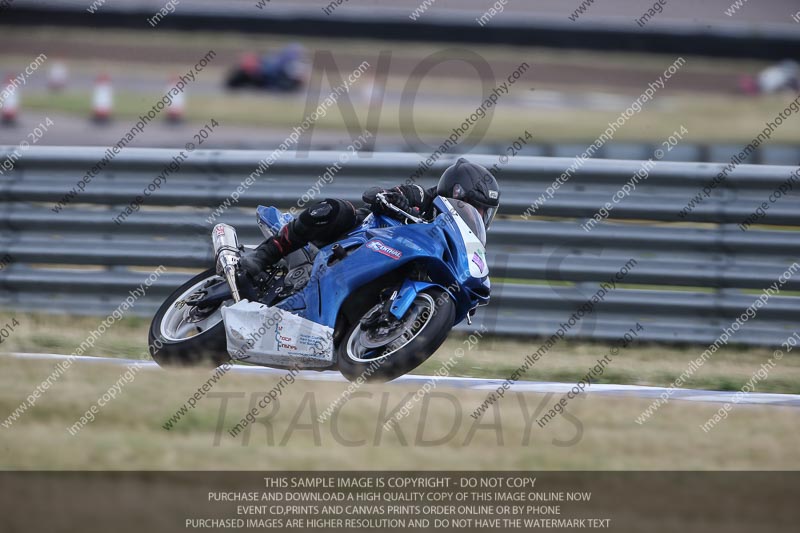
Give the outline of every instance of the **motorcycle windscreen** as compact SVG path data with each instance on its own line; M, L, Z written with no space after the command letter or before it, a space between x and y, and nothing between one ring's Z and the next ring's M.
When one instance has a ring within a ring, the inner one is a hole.
M453 209L464 221L471 230L484 246L486 245L486 227L482 216L475 207L461 200L447 198Z

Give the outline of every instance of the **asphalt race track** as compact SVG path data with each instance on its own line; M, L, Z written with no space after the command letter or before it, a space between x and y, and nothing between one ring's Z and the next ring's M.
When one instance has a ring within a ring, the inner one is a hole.
M738 391L718 391L691 389L670 389L663 387L654 387L633 385L593 384L585 392L589 395L616 396L657 399L664 391L671 391L671 399L676 400L700 402L782 406L800 408L800 395L761 393L747 393L735 401L734 397ZM436 381L436 388L462 389L491 391L497 389L504 381L500 379L489 379L408 375L391 382L394 384L420 386L431 380ZM565 393L574 387L574 383L520 381L513 385L511 390L518 393ZM347 382L338 372L321 372L305 371L298 374L297 379L310 381ZM82 356L74 358L76 361L103 364L130 365L136 363L143 365L139 360ZM230 371L235 372L282 376L286 374L284 370L253 366L237 365ZM21 358L58 361L68 359L68 355L56 354L41 354L15 353L11 356ZM149 369L160 369L154 361L146 361L143 366Z

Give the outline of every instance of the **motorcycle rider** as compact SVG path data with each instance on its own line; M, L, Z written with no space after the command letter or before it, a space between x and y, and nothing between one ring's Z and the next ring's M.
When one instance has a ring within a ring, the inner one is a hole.
M357 208L349 201L338 199L326 199L308 207L282 228L278 235L270 237L254 249L244 253L238 263L244 271L254 277L290 253L303 247L310 242L319 247L332 243L340 236L360 225L370 212L377 214L394 214L376 198L379 193L384 193L389 203L404 211L415 214L424 219L430 219L434 199L439 196L461 200L475 207L480 214L487 229L495 216L499 203L500 191L496 180L489 171L482 166L460 158L455 163L445 170L436 186L426 189L416 184L403 185L390 189L372 187L363 194L362 199L366 205Z

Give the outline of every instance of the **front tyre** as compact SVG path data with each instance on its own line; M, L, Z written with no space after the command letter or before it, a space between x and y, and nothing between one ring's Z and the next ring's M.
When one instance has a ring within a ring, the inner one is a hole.
M447 292L437 288L430 288L418 294L409 310L400 322L396 325L402 333L398 334L389 334L390 340L384 345L376 347L376 337L380 332L364 328L361 320L352 326L339 344L337 351L339 369L348 380L355 381L360 378L368 382L383 382L392 380L409 372L427 360L441 345L447 337L454 324L455 316L455 304Z
M222 281L211 268L197 275L182 285L165 300L152 320L149 332L149 348L152 358L161 366L191 365L196 366L218 366L230 360L227 350L225 330L220 305L213 309L201 309L185 304L186 300L202 291L207 284Z

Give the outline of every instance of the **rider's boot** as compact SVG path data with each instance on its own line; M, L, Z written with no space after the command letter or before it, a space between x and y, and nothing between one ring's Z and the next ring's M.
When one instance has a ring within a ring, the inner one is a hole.
M305 244L290 238L290 230L289 225L283 227L280 233L267 239L257 247L242 254L239 263L243 270L255 278L268 267L275 264L281 259L290 253L302 247Z

